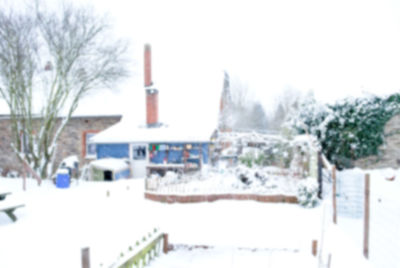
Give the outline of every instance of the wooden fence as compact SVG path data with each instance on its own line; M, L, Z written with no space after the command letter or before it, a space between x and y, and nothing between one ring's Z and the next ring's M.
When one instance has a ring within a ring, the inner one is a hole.
M318 179L320 186L320 195L322 192L322 170L324 167L327 171L332 181L332 223L337 224L337 188L337 174L336 166L331 164L322 153L319 153L318 170ZM362 244L364 258L369 258L369 252L370 230L370 174L365 174L364 181L364 203L363 208L364 212L363 223L363 246Z
M153 239L148 241L149 242L143 241L143 244L137 245L140 248L137 250L133 250L133 248L129 248L130 254L127 253L124 257L119 259L114 263L110 265L103 267L118 268L137 268L146 266L149 262L161 254L161 249L166 255L169 249L168 238L168 234L161 233ZM83 248L81 251L81 258L82 268L91 268L90 248Z

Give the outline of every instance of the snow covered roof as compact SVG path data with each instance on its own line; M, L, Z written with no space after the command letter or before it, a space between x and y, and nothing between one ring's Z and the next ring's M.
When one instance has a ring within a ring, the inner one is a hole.
M123 170L124 169L129 168L129 165L127 164L125 160L118 159L112 158L103 158L105 159L95 160L90 163L91 167L92 166L99 169L106 170L104 169L109 169L115 171Z
M202 126L198 127L191 125L179 125L173 126L163 125L159 127L154 127L148 128L145 126L132 125L128 120L122 120L122 121L94 136L91 141L95 143L130 143L134 142L141 143L157 143L166 142L170 143L193 142L209 142L215 128L211 126L207 127Z
M92 115L88 114L86 115L74 115L70 118L75 119L80 119L99 118L114 118L119 119L117 118L122 118L122 116L121 114L117 114L113 115L114 114L106 115L108 114L96 115ZM0 120L8 120L12 117L8 114L0 114ZM32 118L35 119L41 119L43 118L39 115L32 115ZM59 116L58 118L63 118L63 116Z
M188 54L186 61L179 57L181 64L175 65L171 70L170 62L174 60L174 54L169 51L163 51L163 47L156 47L152 52L154 56L153 72L155 83L152 88L158 89L158 106L159 122L164 124L158 128L145 128L146 115L145 98L145 90L143 86L143 75L139 75L126 89L120 100L120 106L125 108L121 122L101 132L92 138L92 142L99 143L158 142L208 142L218 125L219 108L224 79L223 71L210 65L206 68L199 68L193 61L193 54Z

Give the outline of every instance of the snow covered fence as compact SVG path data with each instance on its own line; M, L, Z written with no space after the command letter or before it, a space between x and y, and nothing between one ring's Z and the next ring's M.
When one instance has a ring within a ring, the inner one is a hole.
M337 208L339 217L347 217L351 218L360 219L363 217L364 195L364 174L360 173L353 174L349 176L345 173L340 173L339 171L337 178L336 192L337 200Z
M132 255L121 259L116 266L112 266L114 267L123 268L128 267L126 268L142 267L148 264L153 259L161 254L161 250L164 245L163 251L164 253L168 250L165 248L165 244L164 242L166 238L166 234L161 234L149 243L143 248L132 256Z
M338 173L337 198L338 202L338 226L351 238L353 243L358 247L360 253L364 253L364 256L370 260L375 267L399 267L400 260L400 256L397 251L400 246L400 233L398 230L398 223L400 220L400 200L399 196L400 188L400 170L394 170L388 169L365 171L357 169L342 171ZM366 174L370 174L369 190L366 186L368 179Z
M202 174L189 175L181 176L175 173L169 172L163 177L154 177L146 179L146 197L155 201L168 202L208 202L220 199L253 200L264 202L296 202L296 197L299 183L302 179L289 170L273 167L255 168L248 168L243 166L235 169L228 169L220 171L216 170L210 170Z
M131 241L131 243L123 243L127 246L121 249L121 243L116 244L108 243L107 246L92 245L91 247L83 248L82 251L82 268L101 267L117 268L130 267L128 268L142 267L146 266L150 261L160 255L161 249L165 254L168 250L167 234L162 233L157 229L155 229L136 241Z

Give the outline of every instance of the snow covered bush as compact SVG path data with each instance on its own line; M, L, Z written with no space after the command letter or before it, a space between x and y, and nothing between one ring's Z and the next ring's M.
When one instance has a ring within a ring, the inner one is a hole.
M311 166L309 161L316 161L315 156L312 160L312 156L318 151L320 146L318 140L310 135L302 135L292 136L287 138L277 135L249 132L232 132L219 134L219 142L231 145L223 151L224 153L229 151L231 156L233 155L237 157L239 164L243 165L249 168L278 167L284 169L290 169L296 173L305 177L310 175L309 170Z
M247 147L243 148L243 151L239 158L240 163L250 168L255 166L259 167L272 166L279 166L283 168L288 168L291 162L292 158L293 151L293 147L290 141L285 139L270 139L272 140L267 140L256 148Z
M248 167L249 168L251 168L252 167L254 162L255 162L255 158L254 154L253 154L249 152L239 157L239 159L240 163Z
M358 98L349 98L339 101L332 105L321 104L316 102L314 98L310 97L301 104L297 110L293 110L287 119L286 126L290 126L299 133L310 133L318 138L322 146L322 150L325 155L340 168L352 167L353 160L372 155L379 155L379 146L383 144L384 140L383 132L385 124L396 114L400 113L400 94L394 94L387 97L369 96Z
M299 204L304 207L309 208L315 207L319 202L318 195L318 184L315 178L308 178L300 181L297 186L297 196Z

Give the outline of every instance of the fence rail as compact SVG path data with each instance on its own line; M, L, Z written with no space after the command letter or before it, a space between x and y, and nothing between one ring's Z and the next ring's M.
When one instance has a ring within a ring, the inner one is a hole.
M155 258L160 255L161 251L166 254L169 248L168 239L168 235L164 233L160 233L155 230L154 234L149 234L143 238L140 242L138 241L135 246L131 246L125 250L121 251L120 255L115 257L114 261L111 262L113 263L93 261L90 247L82 248L81 253L81 258L82 268L100 267L119 268L136 268L143 267L149 264L149 262Z

